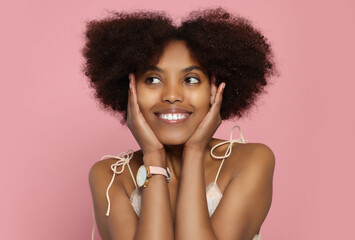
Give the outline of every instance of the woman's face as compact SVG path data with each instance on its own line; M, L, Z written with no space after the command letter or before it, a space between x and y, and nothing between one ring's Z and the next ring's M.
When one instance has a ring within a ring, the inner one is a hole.
M137 95L140 110L160 142L165 145L177 145L184 144L192 135L209 110L209 105L211 101L211 94L212 90L207 73L191 55L188 49L183 41L171 41L166 47L157 65L143 74L137 77L136 81Z

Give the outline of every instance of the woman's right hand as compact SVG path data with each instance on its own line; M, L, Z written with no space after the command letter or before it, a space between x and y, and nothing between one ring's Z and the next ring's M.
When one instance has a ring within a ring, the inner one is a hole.
M159 161L165 161L165 153L164 146L160 142L146 121L143 115L140 110L138 103L136 91L135 76L132 72L129 75L129 91L128 95L127 116L126 124L132 133L141 148L143 154L146 159L150 155L149 159L153 159L149 163L153 163L152 161L156 160L155 164L164 165L167 163Z

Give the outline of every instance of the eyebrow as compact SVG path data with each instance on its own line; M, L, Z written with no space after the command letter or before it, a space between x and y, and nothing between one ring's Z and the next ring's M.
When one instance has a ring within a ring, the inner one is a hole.
M206 72L202 67L193 65L191 66L190 66L181 70L182 73L184 73L194 70L199 70L204 73L206 73ZM165 71L164 70L160 68L155 66L152 66L147 68L147 71L155 71L163 73L165 73Z

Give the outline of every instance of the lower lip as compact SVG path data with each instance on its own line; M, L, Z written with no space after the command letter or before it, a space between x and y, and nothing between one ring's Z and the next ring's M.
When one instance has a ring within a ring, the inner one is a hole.
M186 115L186 118L185 118L174 120L170 120L162 118L160 118L160 117L156 115L156 117L160 120L165 123L172 124L182 123L183 122L187 120L191 115L192 114Z

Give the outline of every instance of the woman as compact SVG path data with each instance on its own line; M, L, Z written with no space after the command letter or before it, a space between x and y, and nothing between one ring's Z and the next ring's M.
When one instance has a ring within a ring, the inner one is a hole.
M272 182L275 160L274 155L270 148L260 143L245 143L243 137L228 141L212 138L222 120L244 116L267 84L267 80L275 71L270 47L263 35L252 27L244 18L233 16L222 8L193 12L178 26L173 25L171 18L160 12L115 13L106 19L88 22L86 34L86 44L83 51L86 61L84 71L95 91L95 96L105 108L123 115L121 123L127 125L141 148L134 152L130 150L117 156L105 156L90 169L89 180L93 198L95 217L101 239L260 239L260 228L268 213L272 198ZM152 174L147 176L149 170Z

